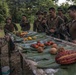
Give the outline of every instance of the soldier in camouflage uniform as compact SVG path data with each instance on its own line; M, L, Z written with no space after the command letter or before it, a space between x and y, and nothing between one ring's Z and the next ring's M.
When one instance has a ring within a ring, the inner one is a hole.
M13 23L11 18L10 17L6 18L6 23L4 27L4 32L6 36L7 34L14 31L15 29L17 32L18 29L16 25L14 24L16 23ZM9 43L9 47L11 53L14 49L15 51L15 44L14 43L10 38Z
M76 43L76 5L73 5L68 8L68 13L71 19L71 20L67 25L69 34L71 35L72 42Z
M39 11L35 14L39 17L34 21L33 27L33 31L39 32L37 33L45 32L45 27L43 22L44 18L43 17L43 12Z
M47 24L49 32L49 34L55 37L60 38L61 38L60 35L59 30L60 26L63 22L63 19L60 17L56 15L56 11L54 7L50 7L52 8L49 8L49 14L47 18Z
M59 16L63 19L66 24L68 21L67 17L63 14L63 10L60 8L58 8L58 16Z
M71 19L68 23L66 23L63 25L61 25L60 30L60 32L63 32L66 37L67 36L67 40L68 41L70 41L76 43L76 5L73 5L68 8L68 12L69 16ZM67 35L69 35L68 37Z
M18 29L16 25L14 24L16 23L13 23L11 18L9 17L7 18L6 19L6 23L4 27L4 30L5 34L10 33L8 32L13 32L15 29L17 32Z
M68 22L66 23L61 24L60 28L59 29L60 34L61 33L63 40L70 41L71 41L71 38L69 37L71 37L69 33L67 24L70 22Z
M26 15L22 15L22 19L20 23L21 29L21 30L25 31L29 31L30 29L30 24L28 20L27 19Z

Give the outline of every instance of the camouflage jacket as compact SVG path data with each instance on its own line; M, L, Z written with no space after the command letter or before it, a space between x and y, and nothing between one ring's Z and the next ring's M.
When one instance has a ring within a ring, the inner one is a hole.
M42 19L40 22L38 19L34 21L33 27L33 31L40 32L38 33L45 32L45 26L42 22Z
M15 28L16 32L18 30L17 26L13 23L12 23L9 25L6 24L4 27L4 32L5 34L11 32L13 32Z
M62 18L65 23L69 22L68 21L68 19L64 14L63 16L57 15L60 16Z
M30 30L30 23L28 21L26 22L21 21L20 24L21 28L23 31L27 31Z
M63 16L63 19L66 24L68 21L67 17L65 16Z
M58 16L57 15L54 19L49 16L48 15L47 22L48 28L50 29L54 28L52 29L58 30L61 24L64 22L62 18Z
M54 18L50 18L52 17L48 16L47 21L48 30L52 29L56 30L55 31L55 34L54 32L53 35L50 34L53 34L51 33L48 32L50 31L47 31L48 35L51 35L51 36L62 39L63 39L65 38L61 38L64 36L61 36L60 29L62 23L64 23L63 19L61 17L57 16Z
M76 38L76 20L73 20L71 21L66 25L68 29L69 34L70 34L72 39L75 40Z

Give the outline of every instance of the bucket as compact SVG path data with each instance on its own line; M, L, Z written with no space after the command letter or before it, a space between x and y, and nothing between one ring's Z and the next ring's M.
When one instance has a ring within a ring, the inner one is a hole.
M10 74L10 70L9 66L6 66L2 68L2 75L9 75Z

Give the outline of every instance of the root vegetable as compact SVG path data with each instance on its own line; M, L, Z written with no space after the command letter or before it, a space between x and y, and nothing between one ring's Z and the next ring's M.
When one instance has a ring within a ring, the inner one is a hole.
M57 53L57 49L55 48L51 48L50 53L52 54L56 54Z

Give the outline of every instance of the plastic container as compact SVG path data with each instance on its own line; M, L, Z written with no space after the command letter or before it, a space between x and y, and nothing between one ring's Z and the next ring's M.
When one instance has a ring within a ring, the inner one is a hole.
M10 70L9 66L4 66L2 69L2 75L9 75L10 74Z

